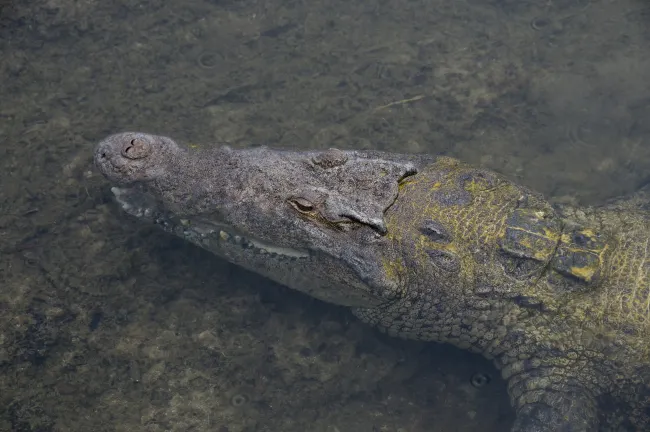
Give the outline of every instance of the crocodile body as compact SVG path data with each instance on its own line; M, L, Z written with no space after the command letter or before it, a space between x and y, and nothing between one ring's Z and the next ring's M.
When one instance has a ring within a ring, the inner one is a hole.
M453 344L491 358L507 381L512 404L517 413L513 432L650 430L650 212L646 207L650 202L643 193L596 208L552 207L543 197L491 171L476 168L450 158L362 151L295 152L262 148L235 150L229 148L187 149L168 138L138 133L126 133L111 136L99 143L94 158L99 170L115 185L113 192L127 213L149 221L228 260L325 301L350 306L359 318L395 336Z

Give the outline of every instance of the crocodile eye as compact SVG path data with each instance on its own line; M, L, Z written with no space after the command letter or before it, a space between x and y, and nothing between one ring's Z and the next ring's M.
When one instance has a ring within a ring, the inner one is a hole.
M292 198L290 201L291 205L297 210L302 213L309 213L313 211L314 209L314 205L310 202L307 200L303 198Z

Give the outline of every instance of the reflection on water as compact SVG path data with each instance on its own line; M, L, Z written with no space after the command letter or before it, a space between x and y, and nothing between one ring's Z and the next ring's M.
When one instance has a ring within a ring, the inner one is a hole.
M202 144L227 142L235 147L263 144L296 148L367 148L448 154L498 170L563 202L593 203L629 192L645 183L650 162L650 95L647 3L631 0L490 1L291 1L33 0L24 5L0 0L0 164L0 287L0 430L26 431L73 430L339 431L356 430L503 430L513 419L501 380L479 387L471 385L474 374L496 374L488 362L444 346L400 342L379 336L339 309L315 303L124 218L109 201L105 183L89 165L94 144L106 135L122 130L144 130Z

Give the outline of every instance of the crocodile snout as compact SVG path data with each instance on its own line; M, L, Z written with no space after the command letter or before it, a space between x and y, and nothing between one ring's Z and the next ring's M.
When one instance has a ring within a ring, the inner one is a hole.
M153 135L135 132L127 132L109 136L98 144L95 151L94 160L96 166L102 174L112 181L124 185L139 181L148 180L151 172L159 161L155 158L156 147L161 138Z

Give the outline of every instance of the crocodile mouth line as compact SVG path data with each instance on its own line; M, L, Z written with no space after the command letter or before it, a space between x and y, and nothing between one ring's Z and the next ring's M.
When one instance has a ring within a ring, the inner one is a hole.
M218 230L218 236L221 242L226 242L239 245L244 248L249 249L255 249L255 253L266 254L273 256L277 255L292 259L302 259L307 258L310 256L308 252L292 248L277 246L255 239L236 234L229 227L223 226Z
M155 224L161 226L165 231L181 236L194 243L208 248L216 242L220 248L229 245L238 247L260 255L267 255L271 258L281 257L288 259L308 259L310 255L309 251L294 248L279 246L241 234L227 224L217 223L200 220L194 221L182 218L171 217L160 210L159 205L151 196L141 190L134 188L122 188L114 187L110 189L125 212L139 218L151 219Z

